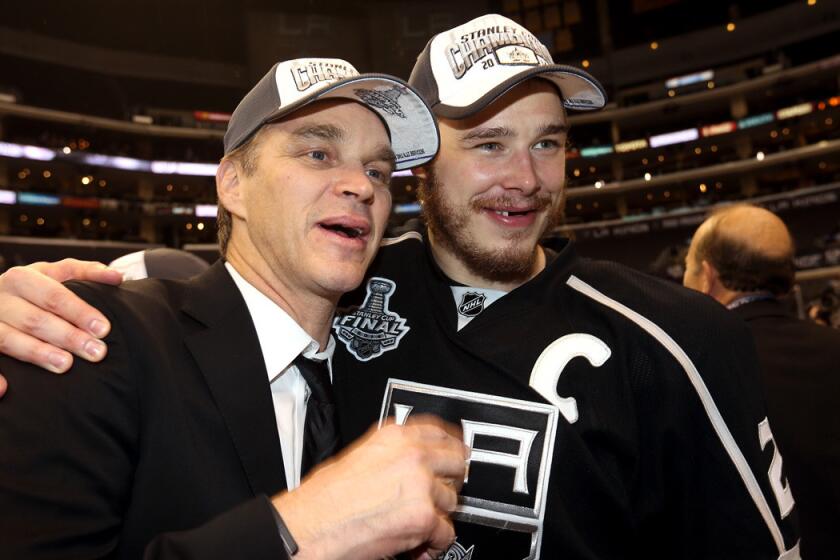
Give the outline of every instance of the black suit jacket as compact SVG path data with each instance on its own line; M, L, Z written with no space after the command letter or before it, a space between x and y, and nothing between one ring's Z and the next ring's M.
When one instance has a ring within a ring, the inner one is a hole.
M749 324L754 337L764 376L771 429L782 453L784 469L796 500L801 527L801 556L807 560L837 558L840 553L837 535L840 530L840 331L796 319L789 314L781 303L775 300L761 300L742 305L732 310Z
M0 370L9 377L10 387L0 409L0 558L140 558L145 550L147 558L285 558L268 497L285 488L285 475L268 381L261 350L246 304L221 261L189 282L145 280L119 288L83 283L70 283L74 291L106 314L112 324L107 358L98 365L77 359L71 372L59 377L7 358L0 358Z

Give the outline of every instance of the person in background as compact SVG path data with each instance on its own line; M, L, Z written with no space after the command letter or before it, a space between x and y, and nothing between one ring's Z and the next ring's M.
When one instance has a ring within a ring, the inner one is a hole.
M784 473L795 495L801 528L803 559L835 559L838 554L836 536L840 526L840 367L840 332L796 318L782 299L791 291L794 280L794 242L784 222L769 210L749 205L735 205L714 213L699 226L693 237L686 259L685 286L709 295L747 323L755 341L766 391L772 432L784 457Z
M807 314L808 318L817 324L824 326L840 329L840 288L840 281L835 280L825 287L818 299L811 304L808 308Z

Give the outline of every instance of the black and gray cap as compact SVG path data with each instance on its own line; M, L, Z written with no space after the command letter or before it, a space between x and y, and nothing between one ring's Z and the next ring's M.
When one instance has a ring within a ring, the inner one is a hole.
M601 84L587 72L571 66L555 64L547 48L528 29L505 17L491 13L434 36L419 56L408 82L426 99L437 116L455 119L465 118L478 112L524 80L537 76L553 82L559 90L566 108L572 110L598 110L606 105L606 95Z
M378 114L386 125L396 157L396 170L402 170L422 165L434 157L439 147L439 134L434 116L423 98L410 86L398 78L383 74L361 74L349 63L341 59L305 58L276 63L271 69L240 102L230 120L224 138L224 153L228 154L244 143L263 126L279 119L319 99L343 98L362 103Z

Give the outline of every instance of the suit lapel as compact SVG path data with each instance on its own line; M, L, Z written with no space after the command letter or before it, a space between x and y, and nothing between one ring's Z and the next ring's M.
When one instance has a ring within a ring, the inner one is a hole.
M221 415L225 422L253 492L271 495L287 487L281 449L268 378L256 331L244 300L220 259L207 271L194 279L182 311L206 326L185 338L185 342L203 374Z

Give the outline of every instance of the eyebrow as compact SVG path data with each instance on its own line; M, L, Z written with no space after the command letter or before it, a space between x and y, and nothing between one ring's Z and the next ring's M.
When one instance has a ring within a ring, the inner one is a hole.
M460 140L465 141L480 139L482 140L506 137L511 137L516 135L514 131L507 127L480 127L472 130L462 136ZM545 124L540 127L538 131L538 136L543 136L561 134L567 133L568 127L565 123L557 122L555 123Z
M557 122L557 123L546 124L539 128L538 136L542 136L560 134L564 134L568 132L568 125L564 123Z
M325 140L342 140L347 136L344 130L336 126L327 124L320 125L307 125L294 130L291 135L304 138L317 138Z
M471 130L461 137L461 141L466 141L478 139L490 139L514 136L514 132L510 129L506 127L480 127Z
M334 141L341 141L345 140L347 136L345 130L336 126L327 124L320 125L306 125L292 131L291 135L302 138L315 138ZM383 161L390 165L392 169L396 167L396 155L390 147L382 146L376 149L370 158L370 161Z

